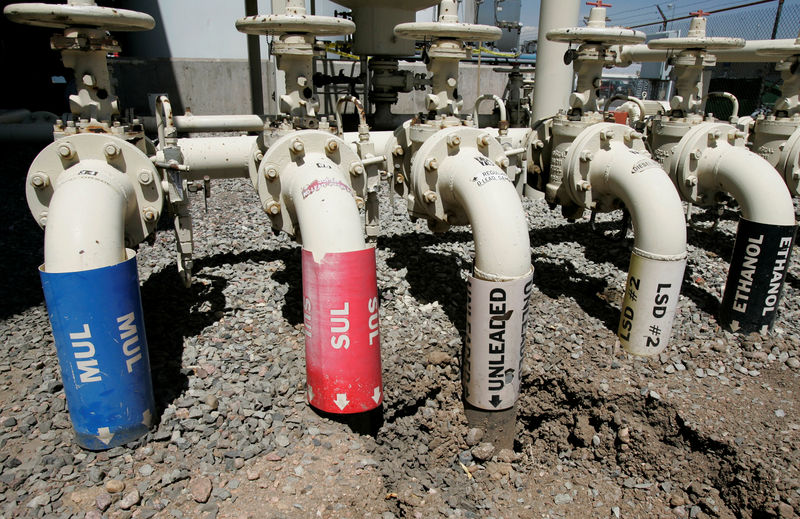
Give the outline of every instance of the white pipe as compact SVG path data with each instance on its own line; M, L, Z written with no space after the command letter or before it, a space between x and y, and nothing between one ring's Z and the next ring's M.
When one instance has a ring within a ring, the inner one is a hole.
M440 166L438 181L442 195L442 201L445 207L450 203L458 204L467 214L473 233L475 244L475 258L474 265L475 277L490 281L509 281L527 276L531 271L530 242L526 217L516 190L511 182L493 181L479 186L473 179L479 173L488 169L478 160L486 158L476 148L465 148L457 155L449 158ZM497 168L497 174L506 174Z
M300 236L303 248L313 253L318 263L324 254L331 252L346 252L362 250L366 248L362 222L346 172L337 167L329 168L319 168L316 163L331 163L323 154L309 153L301 165L291 160L279 174L289 202L293 207L300 230ZM315 183L325 183L324 196L307 191Z
M738 146L724 145L705 149L699 163L698 179L701 184L730 193L739 204L742 217L752 222L770 225L795 225L794 209L791 196L783 180L768 161L745 148Z
M59 176L48 211L44 245L45 271L49 273L84 271L118 264L126 259L124 235L124 224L127 213L135 208L136 196L127 176L101 160L84 160L73 166Z
M620 141L615 140L593 154L588 176L593 198L611 197L620 199L630 212L634 230L634 243L621 311L618 335L626 351L633 354L647 356L657 355L666 348L671 332L686 263L686 230L681 200L669 177L655 161L632 151Z
M537 56L531 124L556 114L561 109L568 109L569 96L572 91L573 77L573 70L571 66L564 65L563 57L570 44L550 41L546 38L546 33L554 29L577 26L578 22L579 4L578 0L542 0L540 9Z
M772 49L783 49L789 46L795 45L795 39L778 39L776 40L750 40L746 42L744 47L736 49L716 49L712 51L718 63L725 62L777 62L787 57L787 55L768 53L762 54L761 52L768 51ZM616 51L617 57L617 66L628 66L632 63L649 62L665 62L669 57L678 53L680 51L649 49L645 44L612 47L612 51ZM800 53L800 45L797 45L799 55Z
M507 117L505 105L503 101L499 96L492 94L484 94L476 99L472 112L473 121L475 121L476 127L480 127L479 125L478 110L480 103L485 100L493 100L495 104L498 108L500 113L500 121L507 121Z
M183 164L189 167L183 176L188 180L199 180L208 175L211 179L232 178L249 178L248 162L254 151L257 136L237 136L235 137L218 137L184 138L177 141L183 155Z
M634 249L649 257L656 257L667 261L686 256L686 230L681 200L669 177L657 163L629 150L623 143L612 141L608 149L601 149L595 153L592 161L589 180L593 196L608 194L619 198L630 212L634 230Z
M732 94L728 92L720 91L716 91L714 92L709 92L706 96L707 98L712 97L721 97L726 99L730 101L732 106L732 117L737 117L739 110L739 103L737 98Z
M239 131L246 132L262 131L264 127L264 120L258 115L241 114L233 115L199 115L188 114L179 116L173 116L173 123L177 130L182 133L227 132L235 132ZM145 127L148 131L152 131L156 129L156 118L151 116L142 118Z

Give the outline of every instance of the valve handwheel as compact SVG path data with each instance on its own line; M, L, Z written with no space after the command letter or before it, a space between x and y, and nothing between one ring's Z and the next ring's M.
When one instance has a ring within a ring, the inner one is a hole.
M84 27L112 31L138 31L154 29L155 23L154 19L145 13L129 10L96 6L93 2L72 2L68 4L20 3L7 5L3 11L6 17L17 23L36 26L54 28Z
M312 34L316 36L335 36L352 34L355 30L355 24L351 21L340 18L325 16L290 14L272 14L268 15L258 15L245 17L237 20L235 26L241 33L278 36L288 34Z
M672 50L686 50L690 49L701 50L710 50L740 48L745 45L744 39L732 37L710 37L706 36L706 19L702 16L710 14L700 10L689 14L695 16L691 21L687 37L668 38L652 40L647 44L649 48L653 49Z

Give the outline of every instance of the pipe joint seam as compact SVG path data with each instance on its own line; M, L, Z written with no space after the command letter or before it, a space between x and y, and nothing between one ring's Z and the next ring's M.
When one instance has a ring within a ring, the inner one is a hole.
M670 255L668 254L658 254L649 252L644 250L637 247L633 247L632 252L642 257L658 261L683 261L687 259L689 253L675 254Z

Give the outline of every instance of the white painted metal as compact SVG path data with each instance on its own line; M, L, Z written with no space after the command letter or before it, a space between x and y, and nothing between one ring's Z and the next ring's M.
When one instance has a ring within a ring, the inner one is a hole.
M484 94L476 99L472 112L473 121L474 121L477 127L479 127L478 120L479 116L478 111L481 102L485 100L493 100L495 104L498 108L500 113L499 121L503 121L508 122L505 104L499 96L492 94Z
M554 42L547 39L546 35L549 31L557 28L577 25L579 9L579 0L541 0L538 34L538 42L533 104L531 118L533 123L555 115L560 110L566 110L568 106L568 99L572 89L573 71L571 65L564 65L563 56L570 46L566 43Z
M186 180L201 180L205 175L213 179L228 178L249 178L249 160L256 151L256 136L237 136L235 137L210 137L178 139L178 145L183 156L183 164L189 167L182 175Z
M118 264L126 259L125 240L125 219L136 207L136 196L128 177L102 160L85 160L66 170L58 179L55 192L49 204L44 244L44 270L49 273L72 272L94 269Z
M414 42L396 38L392 32L396 24L414 22L416 11L439 4L439 0L419 0L399 2L395 0L335 0L336 3L351 9L353 21L361 30L354 32L353 50L354 54L376 56L380 55L399 56L414 55Z
M153 18L147 14L129 10L96 6L94 1L86 2L76 2L71 0L67 5L36 3L28 3L10 4L4 8L4 14L11 20L18 23L43 27L58 28L76 27L97 28L112 31L133 31L150 30L156 25Z
M76 171L84 176L96 176L94 166L98 163L106 164L102 171L107 171L106 167L111 167L133 187L134 210L125 213L124 231L127 246L133 246L141 242L155 229L164 198L159 174L150 159L135 146L122 139L104 134L79 134L56 140L41 151L33 161L28 172L26 191L28 204L32 214L42 227L49 226L53 219L49 207L62 182L61 178L68 171Z
M795 225L794 208L790 194L780 176L766 160L751 152L742 146L733 146L725 142L713 148L707 148L699 162L698 180L702 184L721 189L731 194L739 204L742 217L750 221L763 224L789 226Z
M363 205L367 187L366 169L356 153L343 140L331 133L318 130L305 130L289 134L272 143L260 163L255 178L251 178L257 189L263 208L269 217L273 228L295 236L312 253L340 252L364 249L363 221L359 218L359 198Z
M742 48L714 50L718 62L757 62L780 61L785 56L784 50L796 48L800 55L800 46L795 39L779 39L775 40L748 40ZM650 48L646 45L625 45L612 49L618 54L617 65L624 67L633 63L648 62L666 62L673 53L667 50Z

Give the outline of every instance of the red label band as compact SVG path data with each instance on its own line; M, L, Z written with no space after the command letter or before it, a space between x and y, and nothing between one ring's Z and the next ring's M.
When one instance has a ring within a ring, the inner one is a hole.
M326 254L317 263L312 253L302 249L303 298L306 348L307 395L309 403L320 410L331 413L344 414L364 412L378 407L383 398L380 351L379 316L379 302L377 294L375 252L373 247L358 251Z

